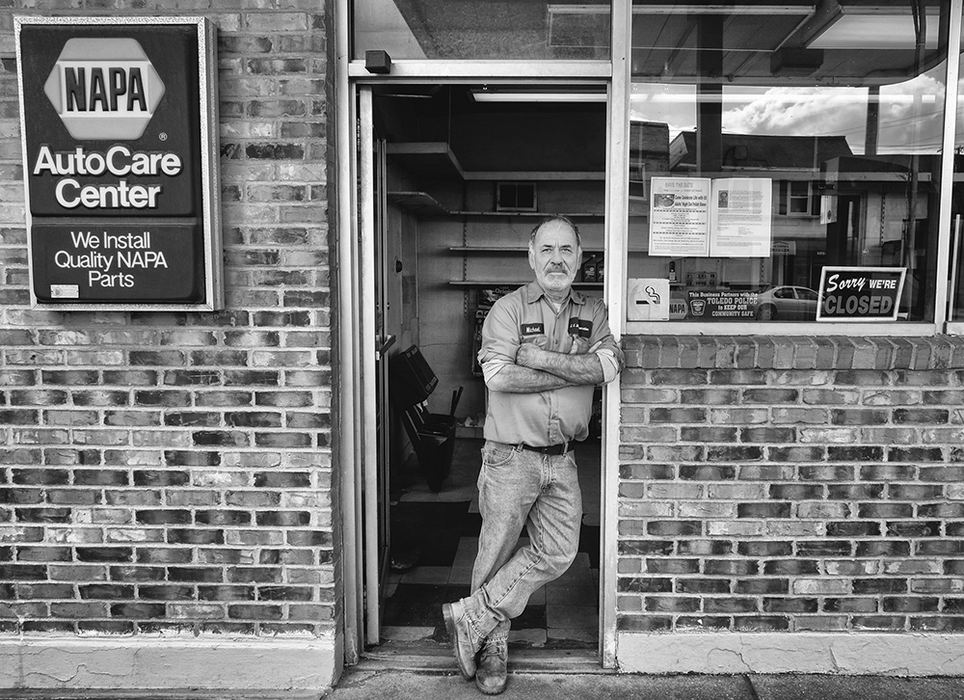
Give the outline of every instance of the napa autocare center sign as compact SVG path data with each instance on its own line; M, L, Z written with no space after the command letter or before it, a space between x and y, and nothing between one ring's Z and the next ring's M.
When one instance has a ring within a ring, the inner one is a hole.
M896 321L907 269L903 267L823 267L819 287L816 321Z
M16 25L32 300L37 304L59 308L213 309L222 306L221 253L217 167L217 114L213 27L203 18L18 18Z

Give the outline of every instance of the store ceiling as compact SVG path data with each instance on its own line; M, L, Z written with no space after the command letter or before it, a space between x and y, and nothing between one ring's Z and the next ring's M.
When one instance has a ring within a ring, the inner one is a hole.
M455 85L385 86L375 89L375 133L393 143L447 144L463 172L604 172L606 151L606 103L476 102L471 95L483 86ZM413 169L417 163L427 163L425 174L446 177L451 170L448 157L440 147L426 145L417 158L410 158ZM440 157L447 167L438 167Z

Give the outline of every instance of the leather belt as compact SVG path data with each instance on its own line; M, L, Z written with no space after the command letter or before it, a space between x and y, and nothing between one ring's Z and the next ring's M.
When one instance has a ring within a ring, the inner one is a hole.
M522 443L517 444L519 448L526 450L540 453L545 455L556 456L565 454L573 448L570 442L560 444L547 446L533 446Z

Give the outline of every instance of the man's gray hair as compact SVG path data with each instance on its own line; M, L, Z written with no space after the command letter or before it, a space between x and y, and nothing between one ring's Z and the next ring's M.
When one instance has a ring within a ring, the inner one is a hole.
M545 225L554 222L559 222L569 226L575 235L577 242L577 246L581 247L581 236L577 226L572 220L565 216L561 215L553 215L544 218L531 229L529 236L529 244L532 245L539 230Z

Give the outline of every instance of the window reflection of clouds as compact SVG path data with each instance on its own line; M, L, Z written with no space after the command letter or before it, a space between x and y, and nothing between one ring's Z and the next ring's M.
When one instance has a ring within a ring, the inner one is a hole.
M855 155L864 152L869 89L865 87L777 87L723 86L723 132L757 135L844 136ZM940 65L928 72L903 83L880 87L880 104L878 153L937 153L940 147L944 92L943 80L944 66ZM632 119L668 123L671 140L681 131L693 131L696 123L696 90L694 85L661 85L637 83L633 86ZM964 127L964 113L959 113L958 124ZM964 142L964 135L959 131L958 143Z
M631 119L658 122L668 124L670 141L681 132L695 129L696 119L695 87L691 85L646 84L634 83L631 101Z

